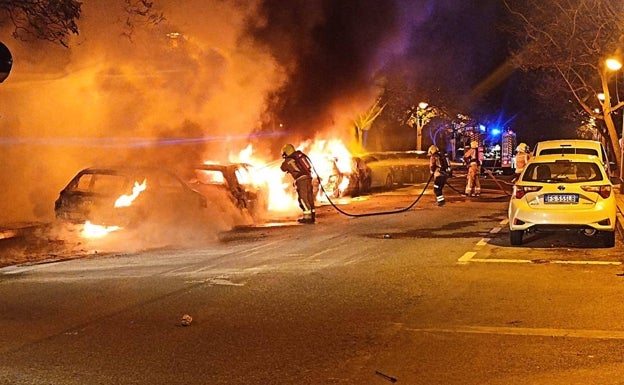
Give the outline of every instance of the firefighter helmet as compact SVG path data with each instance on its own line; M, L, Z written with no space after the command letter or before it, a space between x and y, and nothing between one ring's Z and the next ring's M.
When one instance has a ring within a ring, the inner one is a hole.
M282 147L282 156L284 157L292 155L295 151L295 149L293 145L291 144L287 144Z
M477 141L471 141L470 146L470 148L476 149L479 146Z
M439 150L437 146L433 145L431 145L428 150L428 154L431 155L436 153L440 151Z
M523 143L521 143L517 146L516 150L519 152L524 152L528 153L529 152L529 148L527 144Z

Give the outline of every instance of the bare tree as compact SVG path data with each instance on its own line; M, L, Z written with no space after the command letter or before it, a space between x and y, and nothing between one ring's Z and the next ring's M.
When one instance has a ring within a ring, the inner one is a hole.
M164 14L155 10L153 2L146 0L125 0L125 11L127 15L125 26L126 31L123 34L131 40L135 30L135 23L138 18L148 24L157 25L165 20Z
M11 24L14 28L13 37L18 39L25 40L32 38L53 42L68 47L68 41L71 35L79 35L78 21L82 11L82 3L75 0L0 0L0 26ZM124 11L128 15L125 23L126 31L122 34L131 38L135 28L135 23L140 20L149 24L158 24L164 20L163 13L155 10L153 2L146 0L124 0Z
M612 112L624 106L624 101L612 100L610 90L611 80L614 76L605 65L606 59L617 55L622 63L621 50L624 39L624 14L622 10L624 4L623 0L526 0L521 2L505 0L506 6L520 23L510 28L519 46L515 53L515 64L525 71L538 70L546 72L545 79L557 79L550 89L566 93L590 116L604 121L607 128L607 135L616 157L617 163L621 165L621 154L618 136L612 117ZM604 101L598 101L598 94L604 94ZM597 113L594 109L599 103L602 108Z
M355 131L357 142L361 149L365 149L367 145L367 137L368 131L371 127L375 119L381 114L384 109L386 105L380 106L379 101L380 100L376 100L374 104L366 111L363 113L358 115L354 120Z
M67 47L69 35L78 34L77 20L80 18L82 3L74 0L0 0L0 26L11 22L14 27L13 36L19 39L26 40L30 37L49 41L59 43Z

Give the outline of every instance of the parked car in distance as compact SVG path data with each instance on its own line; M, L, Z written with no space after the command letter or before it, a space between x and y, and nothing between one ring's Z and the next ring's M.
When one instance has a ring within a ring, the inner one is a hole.
M142 167L111 166L86 168L77 173L60 193L54 208L57 219L77 223L88 221L94 224L125 227L134 226L146 221L164 221L171 222L197 215L197 211L206 207L206 199L198 192L191 189L175 174L160 168Z
M406 171L404 183L424 183L428 181L431 175L429 161L430 163L430 156L424 151L406 151L397 153L406 166Z
M378 188L387 190L399 186L406 184L421 183L427 182L430 176L429 167L429 157L424 151L389 151L385 152L371 152L363 155L357 158L364 166L367 171L362 182L363 191Z
M201 164L194 167L191 178L188 182L189 186L203 195L211 205L218 205L230 202L241 210L247 210L255 220L259 220L268 212L269 196L269 190L267 182L259 178L259 174L252 165L244 163L234 163L230 164Z
M394 162L387 160L387 157L379 153L371 154L373 153L364 155L358 158L364 163L367 173L367 177L362 183L362 191L369 191L372 189L392 189L395 185L397 179L400 175L397 164Z
M615 243L616 203L612 185L599 157L573 154L541 155L530 160L514 185L512 196L509 203L508 212L511 245L521 245L525 233L537 231L564 231L577 230L587 236L599 236L604 247L613 247Z
M567 154L590 155L598 157L606 171L608 176L611 176L612 169L615 167L615 163L610 163L605 149L601 142L592 140L576 139L563 139L561 140L551 140L538 142L535 146L533 152L533 157L537 156L558 154L561 155Z

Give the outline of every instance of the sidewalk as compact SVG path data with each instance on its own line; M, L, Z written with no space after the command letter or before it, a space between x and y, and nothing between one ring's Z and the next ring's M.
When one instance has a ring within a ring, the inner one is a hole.
M616 213L617 217L616 226L616 230L621 238L619 239L624 239L624 194L621 193L620 189L620 185L614 185L614 191L616 198L617 204L617 208L618 208Z

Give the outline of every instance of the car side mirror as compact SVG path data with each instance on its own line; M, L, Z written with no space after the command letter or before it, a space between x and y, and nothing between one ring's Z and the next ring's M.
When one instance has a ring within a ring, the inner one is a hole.
M12 66L12 62L13 62L11 53L9 49L0 41L0 83L2 83L8 76L11 70Z

